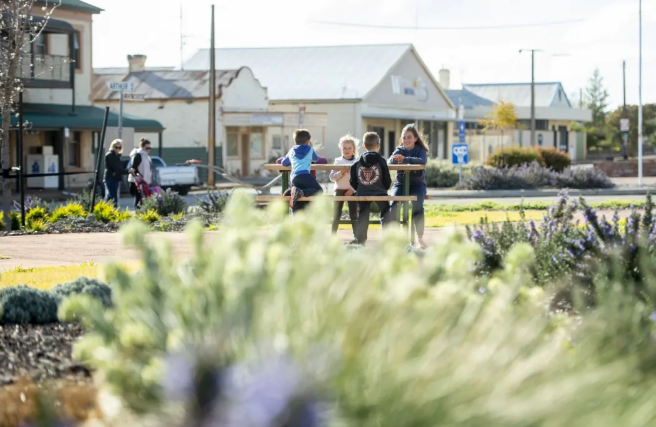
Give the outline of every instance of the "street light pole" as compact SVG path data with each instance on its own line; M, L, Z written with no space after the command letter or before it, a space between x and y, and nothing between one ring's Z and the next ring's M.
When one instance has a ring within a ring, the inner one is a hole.
M536 132L535 109L535 64L534 57L535 52L541 50L535 49L522 49L518 52L531 51L531 121L531 146L535 146L536 140Z
M642 102L642 0L639 0L639 93L638 116L638 182L639 186L642 186L643 170L643 125Z

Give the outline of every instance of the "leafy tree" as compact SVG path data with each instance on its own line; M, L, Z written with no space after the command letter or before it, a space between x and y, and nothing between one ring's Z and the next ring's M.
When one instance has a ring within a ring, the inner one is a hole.
M643 134L645 143L656 145L656 104L643 104ZM630 122L629 137L629 151L631 155L637 154L638 134L638 105L627 105L627 115ZM622 107L619 107L609 114L606 119L606 131L609 139L617 144L621 144L620 120L622 117Z
M499 101L496 107L483 119L479 122L484 126L484 131L491 129L500 131L501 145L501 166L503 166L504 159L503 148L503 142L504 130L513 129L517 128L517 114L515 106L511 103L507 103L503 101Z
M607 100L609 95L607 91L603 86L603 80L598 69L596 69L589 81L589 85L586 89L586 94L587 106L592 112L592 124L600 129L604 127L608 107Z

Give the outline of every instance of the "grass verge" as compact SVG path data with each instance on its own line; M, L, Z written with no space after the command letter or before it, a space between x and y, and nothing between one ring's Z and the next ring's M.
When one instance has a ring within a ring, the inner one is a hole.
M102 265L91 262L78 265L63 266L55 267L39 267L27 268L17 267L0 274L0 288L10 286L23 285L44 290L48 290L57 285L69 282L81 277L98 278L101 270ZM130 271L136 271L139 267L139 263L128 263L124 266Z

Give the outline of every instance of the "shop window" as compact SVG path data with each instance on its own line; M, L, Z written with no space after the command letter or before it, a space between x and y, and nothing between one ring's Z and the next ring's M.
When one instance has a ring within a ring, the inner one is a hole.
M250 135L250 158L264 158L264 144L263 133L261 128L252 128Z
M227 157L231 157L234 158L239 157L238 140L238 132L227 132Z
M75 131L70 134L70 136L67 147L67 152L68 166L73 167L81 167L81 132Z
M75 31L73 35L74 50L73 51L73 59L75 62L75 69L79 70L82 68L81 55L80 37L80 33L79 31Z
M279 135L274 135L272 138L272 149L277 150L282 150L282 137Z

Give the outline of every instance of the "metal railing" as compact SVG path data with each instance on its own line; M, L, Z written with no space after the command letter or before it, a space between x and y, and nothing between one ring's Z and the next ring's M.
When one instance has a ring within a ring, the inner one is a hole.
M70 59L66 56L55 55L37 54L31 55L27 52L21 59L21 63L18 72L18 77L27 79L56 81L63 82L70 82Z

